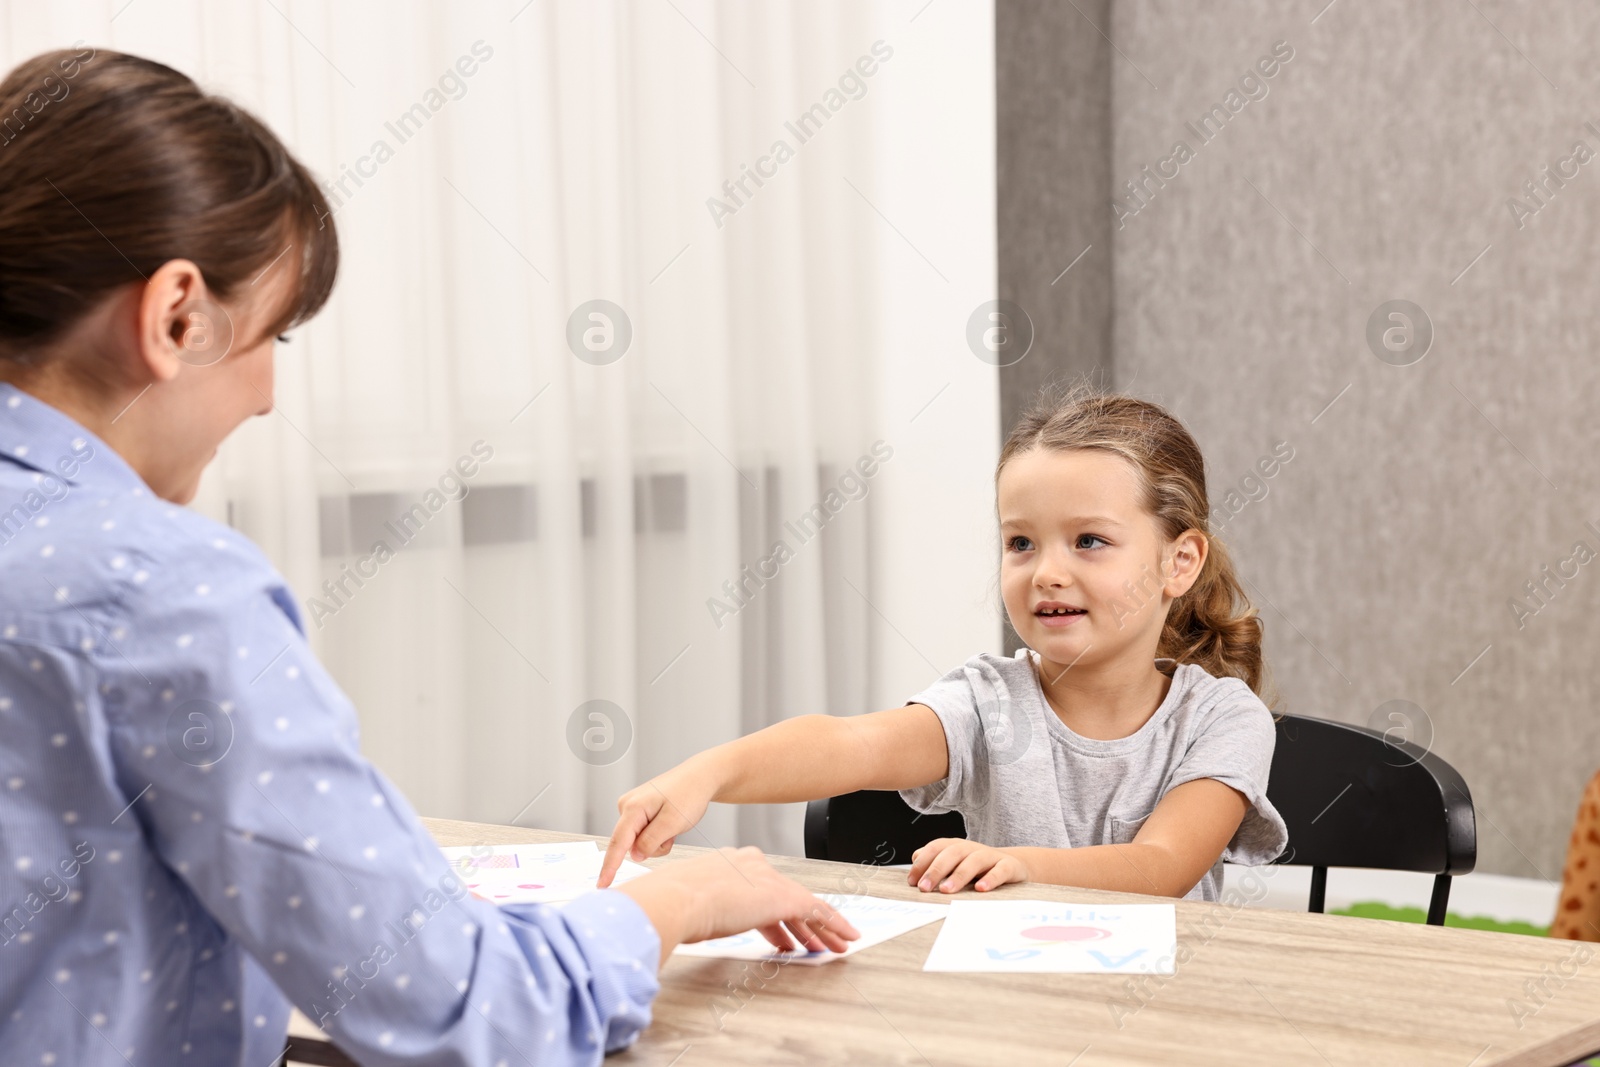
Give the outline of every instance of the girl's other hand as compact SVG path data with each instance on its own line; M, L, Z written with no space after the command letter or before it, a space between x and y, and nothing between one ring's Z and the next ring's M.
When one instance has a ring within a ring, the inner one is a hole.
M925 892L955 893L975 882L974 887L979 892L995 889L1005 884L1029 880L1029 872L1024 862L1007 851L964 839L949 838L934 840L914 853L908 883Z
M715 786L681 766L626 793L618 801L619 817L609 841L597 884L601 888L608 888L626 856L636 861L668 855L677 835L695 826L703 816L715 794Z

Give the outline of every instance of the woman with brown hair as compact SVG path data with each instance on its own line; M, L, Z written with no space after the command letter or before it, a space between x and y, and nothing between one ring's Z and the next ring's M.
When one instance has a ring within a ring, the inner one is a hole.
M185 508L219 443L245 419L272 410L274 338L319 311L333 288L340 253L326 202L310 175L257 119L167 67L129 55L81 50L36 56L0 82L0 1046L8 1063L268 1064L279 1054L292 1002L362 1064L594 1063L647 1026L658 966L678 943L759 928L777 946L841 949L856 932L826 905L772 869L755 849L723 850L578 899L564 908L492 905L469 895L402 796L357 751L355 711L310 652L286 583L249 541Z

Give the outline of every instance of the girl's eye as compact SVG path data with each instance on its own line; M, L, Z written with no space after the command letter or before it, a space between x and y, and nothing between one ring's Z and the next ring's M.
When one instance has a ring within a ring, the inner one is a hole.
M1077 539L1077 547L1080 549L1093 549L1097 545L1085 542L1096 542L1100 545L1106 545L1110 543L1094 534L1082 534Z
M292 339L288 334L281 334L276 336L276 340L278 343L285 344L289 343Z
M1007 546L1010 550L1018 552L1023 552L1031 550L1032 544L1028 538L1019 535L1013 537L1007 542Z

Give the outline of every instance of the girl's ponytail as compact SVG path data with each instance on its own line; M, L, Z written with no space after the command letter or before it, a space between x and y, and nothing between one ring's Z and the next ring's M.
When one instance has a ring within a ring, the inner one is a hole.
M1197 580L1188 592L1173 602L1161 637L1160 654L1178 661L1198 664L1215 677L1238 677L1264 699L1265 667L1262 651L1262 625L1257 609L1250 603L1238 579L1230 553L1221 541L1208 535L1208 555Z

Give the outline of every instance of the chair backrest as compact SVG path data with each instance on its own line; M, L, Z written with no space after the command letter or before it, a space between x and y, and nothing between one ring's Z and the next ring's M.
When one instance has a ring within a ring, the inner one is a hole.
M1289 846L1277 862L1318 867L1353 867L1413 871L1452 876L1473 871L1476 857L1475 817L1470 792L1460 774L1439 756L1419 746L1370 729L1322 719L1285 715L1279 720L1267 796L1288 825Z
M804 842L806 858L881 865L911 863L911 854L929 842L939 838L966 837L965 822L958 813L923 815L914 810L894 791L864 790L807 803Z

